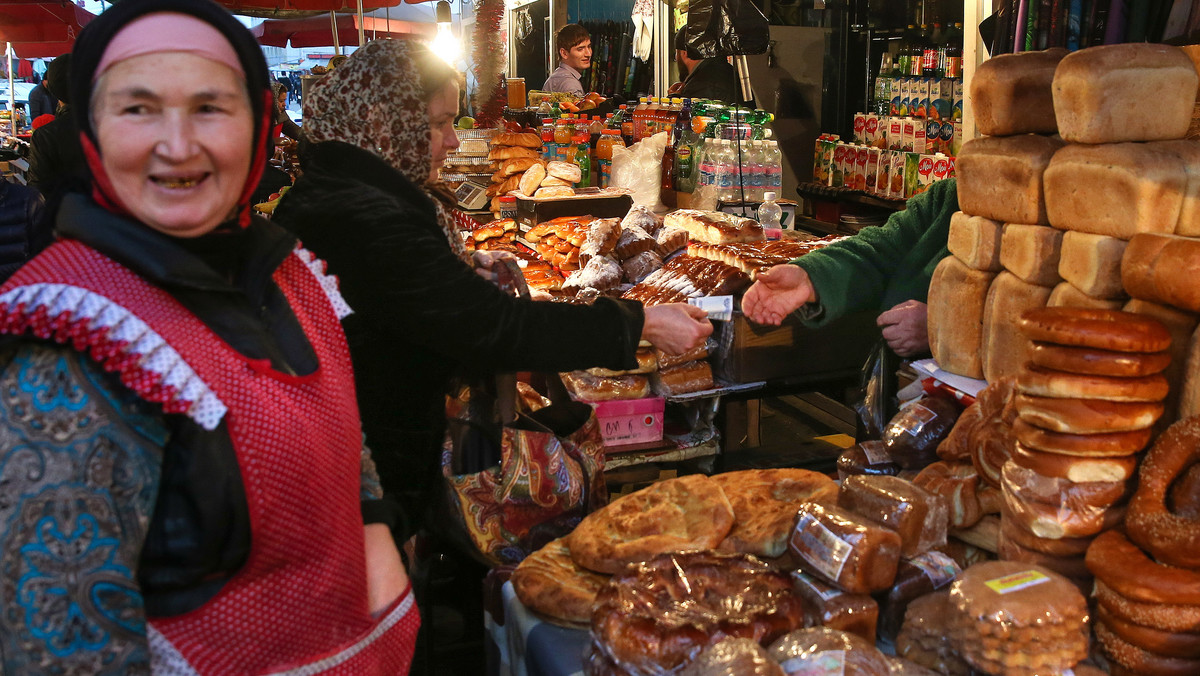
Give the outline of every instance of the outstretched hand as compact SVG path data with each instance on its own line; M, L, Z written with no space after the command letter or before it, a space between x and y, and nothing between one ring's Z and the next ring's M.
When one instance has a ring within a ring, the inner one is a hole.
M817 298L806 270L790 263L774 267L760 274L757 280L746 292L742 301L742 310L749 319L757 323L777 326L781 324L784 318L805 304Z
M646 307L642 337L664 353L672 355L681 354L700 345L713 331L712 323L708 321L706 312L697 307L681 303L673 303Z
M910 357L928 352L930 348L929 344L927 320L927 304L913 300L907 300L882 313L877 319L877 325L883 328L882 335L892 350L901 357Z

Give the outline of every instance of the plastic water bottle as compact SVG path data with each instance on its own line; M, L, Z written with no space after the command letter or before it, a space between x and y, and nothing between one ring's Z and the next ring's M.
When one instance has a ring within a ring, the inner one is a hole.
M764 195L764 202L758 207L757 219L761 225L768 240L777 240L782 238L782 232L781 219L782 211L780 207L775 201L776 193L768 190Z
M763 184L764 192L774 192L777 196L782 190L782 157L777 141L766 141L763 164L764 168L764 180Z
M697 190L707 188L711 188L715 182L715 168L713 162L715 143L712 139L703 139L698 152L699 176L697 182Z
M763 141L755 140L750 144L749 160L746 172L748 176L747 200L753 202L762 202L765 188L766 173L764 162Z
M715 157L716 187L716 196L719 201L728 202L737 201L734 196L737 179L736 173L738 169L735 158L731 152L730 141L722 139Z

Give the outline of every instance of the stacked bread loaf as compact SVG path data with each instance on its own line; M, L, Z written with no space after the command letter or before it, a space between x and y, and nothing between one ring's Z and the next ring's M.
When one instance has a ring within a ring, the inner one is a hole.
M541 150L542 144L539 136L531 132L520 132L516 133L500 133L493 136L490 142L488 158L496 168L486 193L492 199L490 209L498 218L499 210L499 197L520 188L521 181L527 171L536 166L535 172L545 176L545 162L542 158Z
M1062 574L1087 589L1091 578L1082 558L1093 538L1120 523L1136 457L1150 442L1153 424L1161 417L1168 383L1161 373L1169 362L1169 332L1155 319L1114 310L1058 307L1029 311L1018 321L1018 330L1031 341L1029 361L1018 376L1017 419L1013 426L1017 442L1011 459L1003 466L1002 487L1004 498L999 546L1001 558L1038 564Z
M1138 487L1127 509L1125 531L1112 530L1095 539L1087 550L1086 564L1095 577L1096 617L1094 630L1114 674L1200 674L1200 469L1200 418L1188 418L1172 425L1148 452L1138 472Z

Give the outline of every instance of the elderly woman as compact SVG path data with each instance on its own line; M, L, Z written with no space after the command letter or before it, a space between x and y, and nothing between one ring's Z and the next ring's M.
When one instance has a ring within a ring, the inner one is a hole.
M7 334L0 355L0 466L3 470L0 671L7 674L274 673L397 674L408 669L418 617L388 524L378 522L379 486L364 452L348 351L338 318L348 311L333 282L285 230L250 216L246 199L267 148L271 101L263 56L250 34L231 15L206 0L123 0L94 20L78 37L72 69L72 100L88 114L77 117L94 190L65 197L55 223L60 239L0 288L0 333Z
M635 351L642 338L673 354L697 346L713 329L697 308L678 304L644 308L639 303L600 297L592 306L527 301L507 296L475 272L452 220L453 196L435 180L437 166L458 143L453 124L458 112L459 75L418 41L374 41L357 51L305 97L305 133L310 144L300 155L304 173L275 211L274 220L295 231L340 280L343 294L355 312L344 323L354 363L365 432L387 494L406 498L406 510L413 516L431 502L425 492L440 481L439 452L445 429L444 397L453 376L520 370L561 371L597 366L616 370L636 368Z

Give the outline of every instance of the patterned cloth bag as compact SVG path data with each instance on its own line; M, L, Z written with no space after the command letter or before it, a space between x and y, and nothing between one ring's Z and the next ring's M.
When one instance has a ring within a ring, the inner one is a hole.
M459 397L450 399L447 407L448 427L442 454L442 469L447 488L443 507L452 540L488 565L515 563L552 540L570 532L587 513L607 503L607 491L603 476L604 452L600 432L592 406L571 400L557 374L547 375L548 401L527 388L520 396L514 375L497 376L494 393L483 387L474 387ZM500 286L528 295L521 272L513 266L498 273Z

